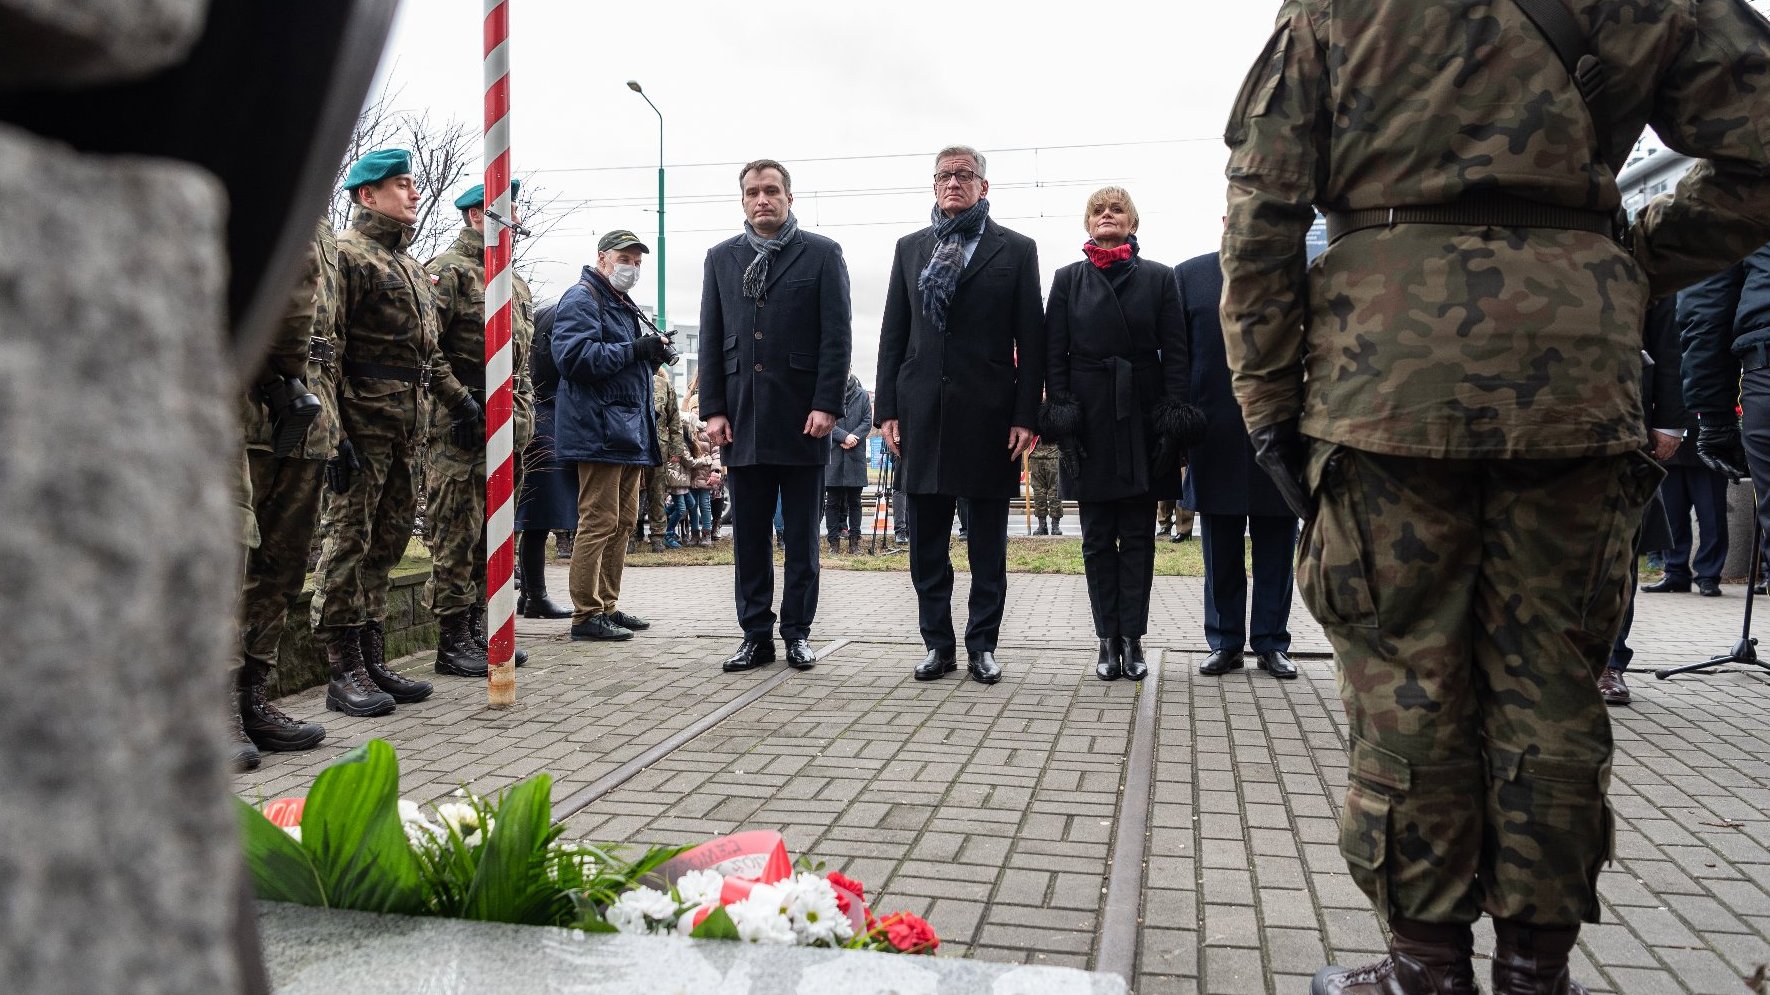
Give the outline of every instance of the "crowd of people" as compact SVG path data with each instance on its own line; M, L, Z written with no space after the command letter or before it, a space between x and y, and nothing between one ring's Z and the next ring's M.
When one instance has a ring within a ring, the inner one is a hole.
M577 282L538 317L520 279L514 293L524 614L571 618L572 639L627 640L651 625L621 608L623 566L645 523L654 548L716 541L722 491L730 520L737 643L723 670L815 666L821 523L832 552L858 537L869 433L883 436L925 653L912 677L933 682L964 668L980 686L1001 682L1008 515L1026 461L1040 534L1063 535L1064 490L1075 498L1100 680L1142 680L1158 522L1171 542L1202 532L1208 678L1246 666L1294 679L1287 626L1293 582L1334 647L1351 743L1340 847L1352 875L1390 927L1386 959L1316 976L1312 995L1475 992L1472 922L1494 918L1493 991L1578 995L1567 955L1599 907L1595 882L1611 847L1609 716L1621 684L1636 550L1670 549L1656 593L1715 587L1715 548L1691 552L1649 500L1716 516L1722 479L1755 475L1761 516L1770 511L1770 289L1762 246L1770 228L1770 26L1743 4L1694 4L1636 13L1632 31L1600 31L1600 0L1575 0L1587 37L1533 3L1458 14L1485 38L1446 27L1438 5L1287 5L1231 109L1223 250L1171 268L1142 255L1130 192L1106 186L1082 205L1086 242L1043 294L1035 243L991 218L986 156L958 144L935 155L929 226L899 239L892 257L872 395L851 375L851 288L841 246L798 225L787 166L759 158L737 173L743 225L706 253L697 382L679 400L667 372L678 352L629 296L651 249L629 230L607 232ZM433 692L385 665L387 576L408 542L417 478L429 499L439 676L486 677L484 548L483 190L463 192L458 242L424 267L406 254L418 202L408 153L384 149L352 165L345 183L357 209L346 233L316 232L311 270L253 399L241 475L249 555L243 664L236 687L242 750L312 748L325 734L267 701L267 676L317 518L324 540L310 613L330 667L327 708L376 716ZM1615 168L1647 122L1671 145L1703 162L1632 221L1618 218ZM569 608L546 591L544 542L570 531ZM970 559L969 603L956 626L951 539L956 515ZM1700 473L1664 472L1688 428L1693 413ZM1326 213L1329 249L1310 264L1304 238L1318 207ZM1674 292L1731 266L1686 297L1681 329ZM1608 86L1571 86L1609 64ZM776 600L777 538L786 562Z

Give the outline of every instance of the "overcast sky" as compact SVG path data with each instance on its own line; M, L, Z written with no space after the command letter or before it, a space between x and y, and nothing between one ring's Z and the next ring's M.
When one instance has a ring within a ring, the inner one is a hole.
M1057 267L1081 258L1081 211L1088 193L1110 182L1129 188L1142 215L1141 243L1147 256L1172 265L1215 248L1224 199L1222 128L1236 89L1270 30L1277 2L1221 4L1146 0L1059 6L1021 2L741 3L680 0L611 4L558 0L510 0L515 173L574 212L534 250L537 300L552 299L594 255L599 233L629 227L654 245L635 300L656 301L658 118L624 81L637 78L665 116L668 317L696 322L706 249L742 230L736 168L754 158L778 158L791 170L799 224L842 243L852 281L855 371L871 387L892 248L897 239L928 224L934 151L949 143L971 144L988 155L993 218L1038 240L1044 287ZM401 5L381 72L404 108L424 108L482 126L481 0L409 0Z

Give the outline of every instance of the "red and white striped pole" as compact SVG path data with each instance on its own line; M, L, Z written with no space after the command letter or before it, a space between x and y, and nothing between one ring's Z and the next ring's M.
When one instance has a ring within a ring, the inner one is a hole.
M487 451L486 544L489 651L488 705L496 709L515 705L514 642L515 591L514 587L513 412L512 277L510 270L514 234L507 224L491 221L484 226L486 262L485 318ZM484 186L486 207L497 219L512 219L510 183L511 179L508 0L486 0L484 24Z

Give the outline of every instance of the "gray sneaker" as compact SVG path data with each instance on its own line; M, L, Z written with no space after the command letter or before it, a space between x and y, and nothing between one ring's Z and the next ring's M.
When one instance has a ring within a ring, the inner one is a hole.
M634 636L632 631L612 622L608 616L598 614L571 626L570 634L573 641L617 641L630 639Z

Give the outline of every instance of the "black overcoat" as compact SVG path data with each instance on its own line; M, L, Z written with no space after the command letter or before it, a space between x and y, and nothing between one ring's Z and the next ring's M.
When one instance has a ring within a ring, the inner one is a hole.
M700 330L700 418L727 417L734 440L722 450L726 467L761 465L825 465L831 440L804 435L805 421L813 410L841 416L852 348L852 316L848 274L839 244L825 237L803 231L771 261L761 301L742 294L742 277L757 254L743 235L711 247L705 261Z
M1053 398L1072 394L1079 408L1077 459L1073 460L1072 495L1082 502L1122 500L1174 489L1178 483L1178 463L1168 472L1175 480L1152 480L1152 463L1159 443L1154 424L1157 406L1165 397L1178 404L1186 401L1190 362L1178 296L1171 267L1138 256L1116 291L1107 274L1085 259L1057 270L1046 310L1047 392Z
M1202 441L1188 451L1188 470L1183 499L1184 506L1202 514L1221 515L1294 517L1270 478L1255 463L1240 407L1233 394L1219 310L1223 282L1218 253L1211 253L1183 262L1174 271L1192 359L1190 390L1193 401L1203 410L1207 427Z
M936 245L932 226L900 239L896 246L882 324L874 425L898 419L902 449L901 479L908 494L935 494L984 499L1011 499L1019 493L1019 464L1010 458L1009 433L1015 425L1031 430L1036 425L1045 359L1045 350L1036 246L1031 239L987 221L974 254L960 276L944 334L936 330L922 308L917 282Z

